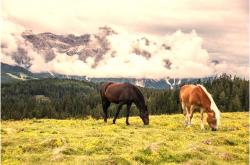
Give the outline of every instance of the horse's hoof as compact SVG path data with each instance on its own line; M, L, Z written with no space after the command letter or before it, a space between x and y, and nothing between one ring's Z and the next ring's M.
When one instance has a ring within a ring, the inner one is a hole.
M211 131L217 131L217 129L216 128L212 128Z
M126 123L127 126L131 124L127 123Z

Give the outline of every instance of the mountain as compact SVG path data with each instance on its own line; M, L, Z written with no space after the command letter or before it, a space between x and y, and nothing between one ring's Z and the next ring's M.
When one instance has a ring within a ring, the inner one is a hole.
M56 56L58 54L65 54L69 56L73 56L74 55L78 56L79 60L86 62L86 59L90 57L94 59L94 63L92 66L93 68L97 66L99 62L102 58L109 50L111 54L115 54L111 50L109 41L108 41L107 37L113 34L117 34L111 28L107 27L99 27L99 33L95 34L88 34L88 33L81 35L77 36L73 34L59 35L48 32L41 33L35 34L31 31L27 31L23 32L19 38L21 39L23 44L18 44L16 50L11 52L11 53L2 48L2 52L6 54L12 58L18 65L28 68L32 65L32 57L29 56L30 51L42 55L46 63L47 62L52 61ZM8 48L8 44L4 43L2 45L3 48Z
M38 53L39 58L43 59L43 62L48 63L61 57L68 59L67 56L72 56L78 60L89 65L93 69L98 67L101 61L105 60L108 57L113 58L121 56L120 49L125 49L115 44L121 45L120 40L123 40L122 35L123 34L119 34L110 27L105 26L99 28L98 32L91 34L87 32L79 35L71 34L56 34L49 32L38 33L34 33L30 30L27 30L21 33L11 35L12 39L16 41L16 46L14 50L6 40L1 43L2 53L14 60L17 65L22 66L26 68L30 68L35 63L40 61L34 59L34 55ZM148 60L153 57L153 53L160 51L163 53L169 53L171 47L166 43L157 42L152 39L147 38L142 36L129 41L128 47L125 48L127 52L133 54L133 56L140 56ZM164 66L167 70L171 69L172 61L167 57L163 58L165 59L161 59ZM124 60L126 63L130 61L129 59Z
M182 84L202 82L211 81L213 80L213 77L200 78L182 78L184 79L176 78L154 79L149 79L145 78L141 79L131 78L94 78L83 76L70 75L66 75L55 73L49 72L37 73L33 73L22 67L18 66L14 66L3 63L1 63L1 82L4 83L29 80L36 79L54 78L61 79L72 79L76 80L92 82L96 83L105 82L127 82L141 87L159 89L172 89L177 88Z
M22 67L18 66L14 66L3 63L1 63L1 83L4 83L16 81L21 81L34 79L38 79L33 73Z
M84 76L76 76L66 75L49 72L37 73L33 73L29 71L29 70L19 66L13 66L5 63L1 63L1 83L6 83L18 81L23 81L35 79L41 79L52 78L65 79L69 79L82 80L80 81L86 80L86 77Z
M187 84L191 83L192 84L204 82L209 81L211 81L215 78L211 77L206 77L204 78L184 78L182 79L178 78L174 78L156 79L150 79L142 78L144 79L126 78L88 78L88 81L95 82L110 82L108 81L117 82L127 82L141 87L159 89L172 89L177 88L181 85L183 84Z

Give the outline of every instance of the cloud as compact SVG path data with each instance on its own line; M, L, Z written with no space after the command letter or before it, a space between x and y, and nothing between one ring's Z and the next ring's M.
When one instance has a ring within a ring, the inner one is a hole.
M45 0L41 1L35 0L3 0L2 4L2 16L4 20L4 31L2 36L2 42L9 46L2 45L2 49L1 60L13 64L14 61L10 55L17 51L19 46L27 51L27 56L26 60L30 60L33 65L29 68L33 71L44 71L49 70L62 73L84 75L99 77L120 77L124 76L135 77L153 77L157 78L165 76L186 77L208 76L220 72L226 72L243 76L248 76L242 74L242 69L248 71L248 38L246 34L248 33L248 1L244 0L230 0L212 1L193 0L169 1L171 0L145 1L141 0L135 1L130 0L124 1L106 0L108 1L88 0L84 1L76 0L74 2L66 0L58 1ZM35 33L50 32L58 34L72 34L79 35L88 33L93 34L98 34L98 27L106 25L114 28L119 34L107 38L111 45L111 49L103 55L99 61L89 56L84 63L78 55L67 56L66 54L57 52L53 60L47 62L42 55L36 52L31 44L23 39L20 34L25 30L30 29ZM153 43L148 46L145 45L145 40L136 41L144 37ZM215 65L210 62L213 60L218 60L220 64ZM172 48L168 50L163 48L162 43ZM154 46L154 42L159 44Z
M76 75L84 75L90 77L117 77L150 78L179 77L202 77L212 75L214 71L209 62L209 55L206 50L202 48L202 38L199 37L195 31L189 33L185 33L178 31L172 34L168 34L163 37L158 37L142 36L135 34L131 34L124 30L119 29L115 30L117 33L113 32L109 35L102 27L97 34L92 34L90 42L87 44L88 48L96 49L100 49L99 46L103 46L99 52L103 52L100 54L96 53L95 55L85 56L87 59L82 60L80 55L76 54L68 55L59 51L58 47L52 47L56 56L47 62L46 57L43 53L38 53L32 44L23 38L19 36L16 38L17 34L13 35L10 35L12 40L18 41L18 46L14 48L10 48L14 54L21 48L25 50L28 54L25 54L30 61L31 65L29 69L34 72L42 72L47 71L65 74ZM8 53L11 51L5 51L3 48L3 53L13 57L13 53ZM142 54L147 51L150 57ZM138 52L134 52L135 48L141 51ZM168 45L168 49L162 45ZM3 40L3 43L9 43Z
M225 62L223 62L215 66L216 74L220 75L221 74L225 73L233 75L236 75L243 78L248 79L249 79L249 67L247 66L237 65L233 64L229 64Z

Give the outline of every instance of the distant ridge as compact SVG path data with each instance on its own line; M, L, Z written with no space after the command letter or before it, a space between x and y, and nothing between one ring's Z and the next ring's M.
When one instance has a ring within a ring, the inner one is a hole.
M26 69L22 67L18 66L13 66L5 63L1 63L1 83L8 83L18 81L24 81L34 79L56 78L61 79L73 79L81 81L87 81L96 83L113 81L111 82L127 82L141 87L157 89L174 89L179 87L180 85L190 83L194 84L207 81L211 81L215 78L212 77L200 78L182 78L184 79L176 78L152 79L144 78L139 79L135 78L106 78L102 77L98 78L93 78L85 76L67 75L55 73L51 72L33 73Z

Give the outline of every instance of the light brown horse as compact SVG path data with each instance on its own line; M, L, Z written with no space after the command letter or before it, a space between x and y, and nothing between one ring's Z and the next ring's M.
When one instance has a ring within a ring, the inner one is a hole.
M207 121L212 131L216 131L218 128L220 120L220 112L215 103L211 95L206 89L204 86L197 84L199 85L185 85L181 87L179 96L182 107L185 117L185 122L186 126L190 126L193 115L195 109L200 109L201 115L201 128L204 129L204 112L207 113Z
M144 124L147 125L149 124L149 115L147 107L143 96L139 89L135 86L131 84L127 83L115 83L112 82L108 83L104 83L101 87L100 93L102 101L102 103L104 114L104 121L107 122L107 112L108 108L112 102L113 103L118 104L116 113L113 120L113 124L115 124L116 120L123 105L127 104L126 123L128 125L129 125L129 121L128 121L131 105L133 103L135 103L136 107L138 108L140 112L140 116L143 121Z

